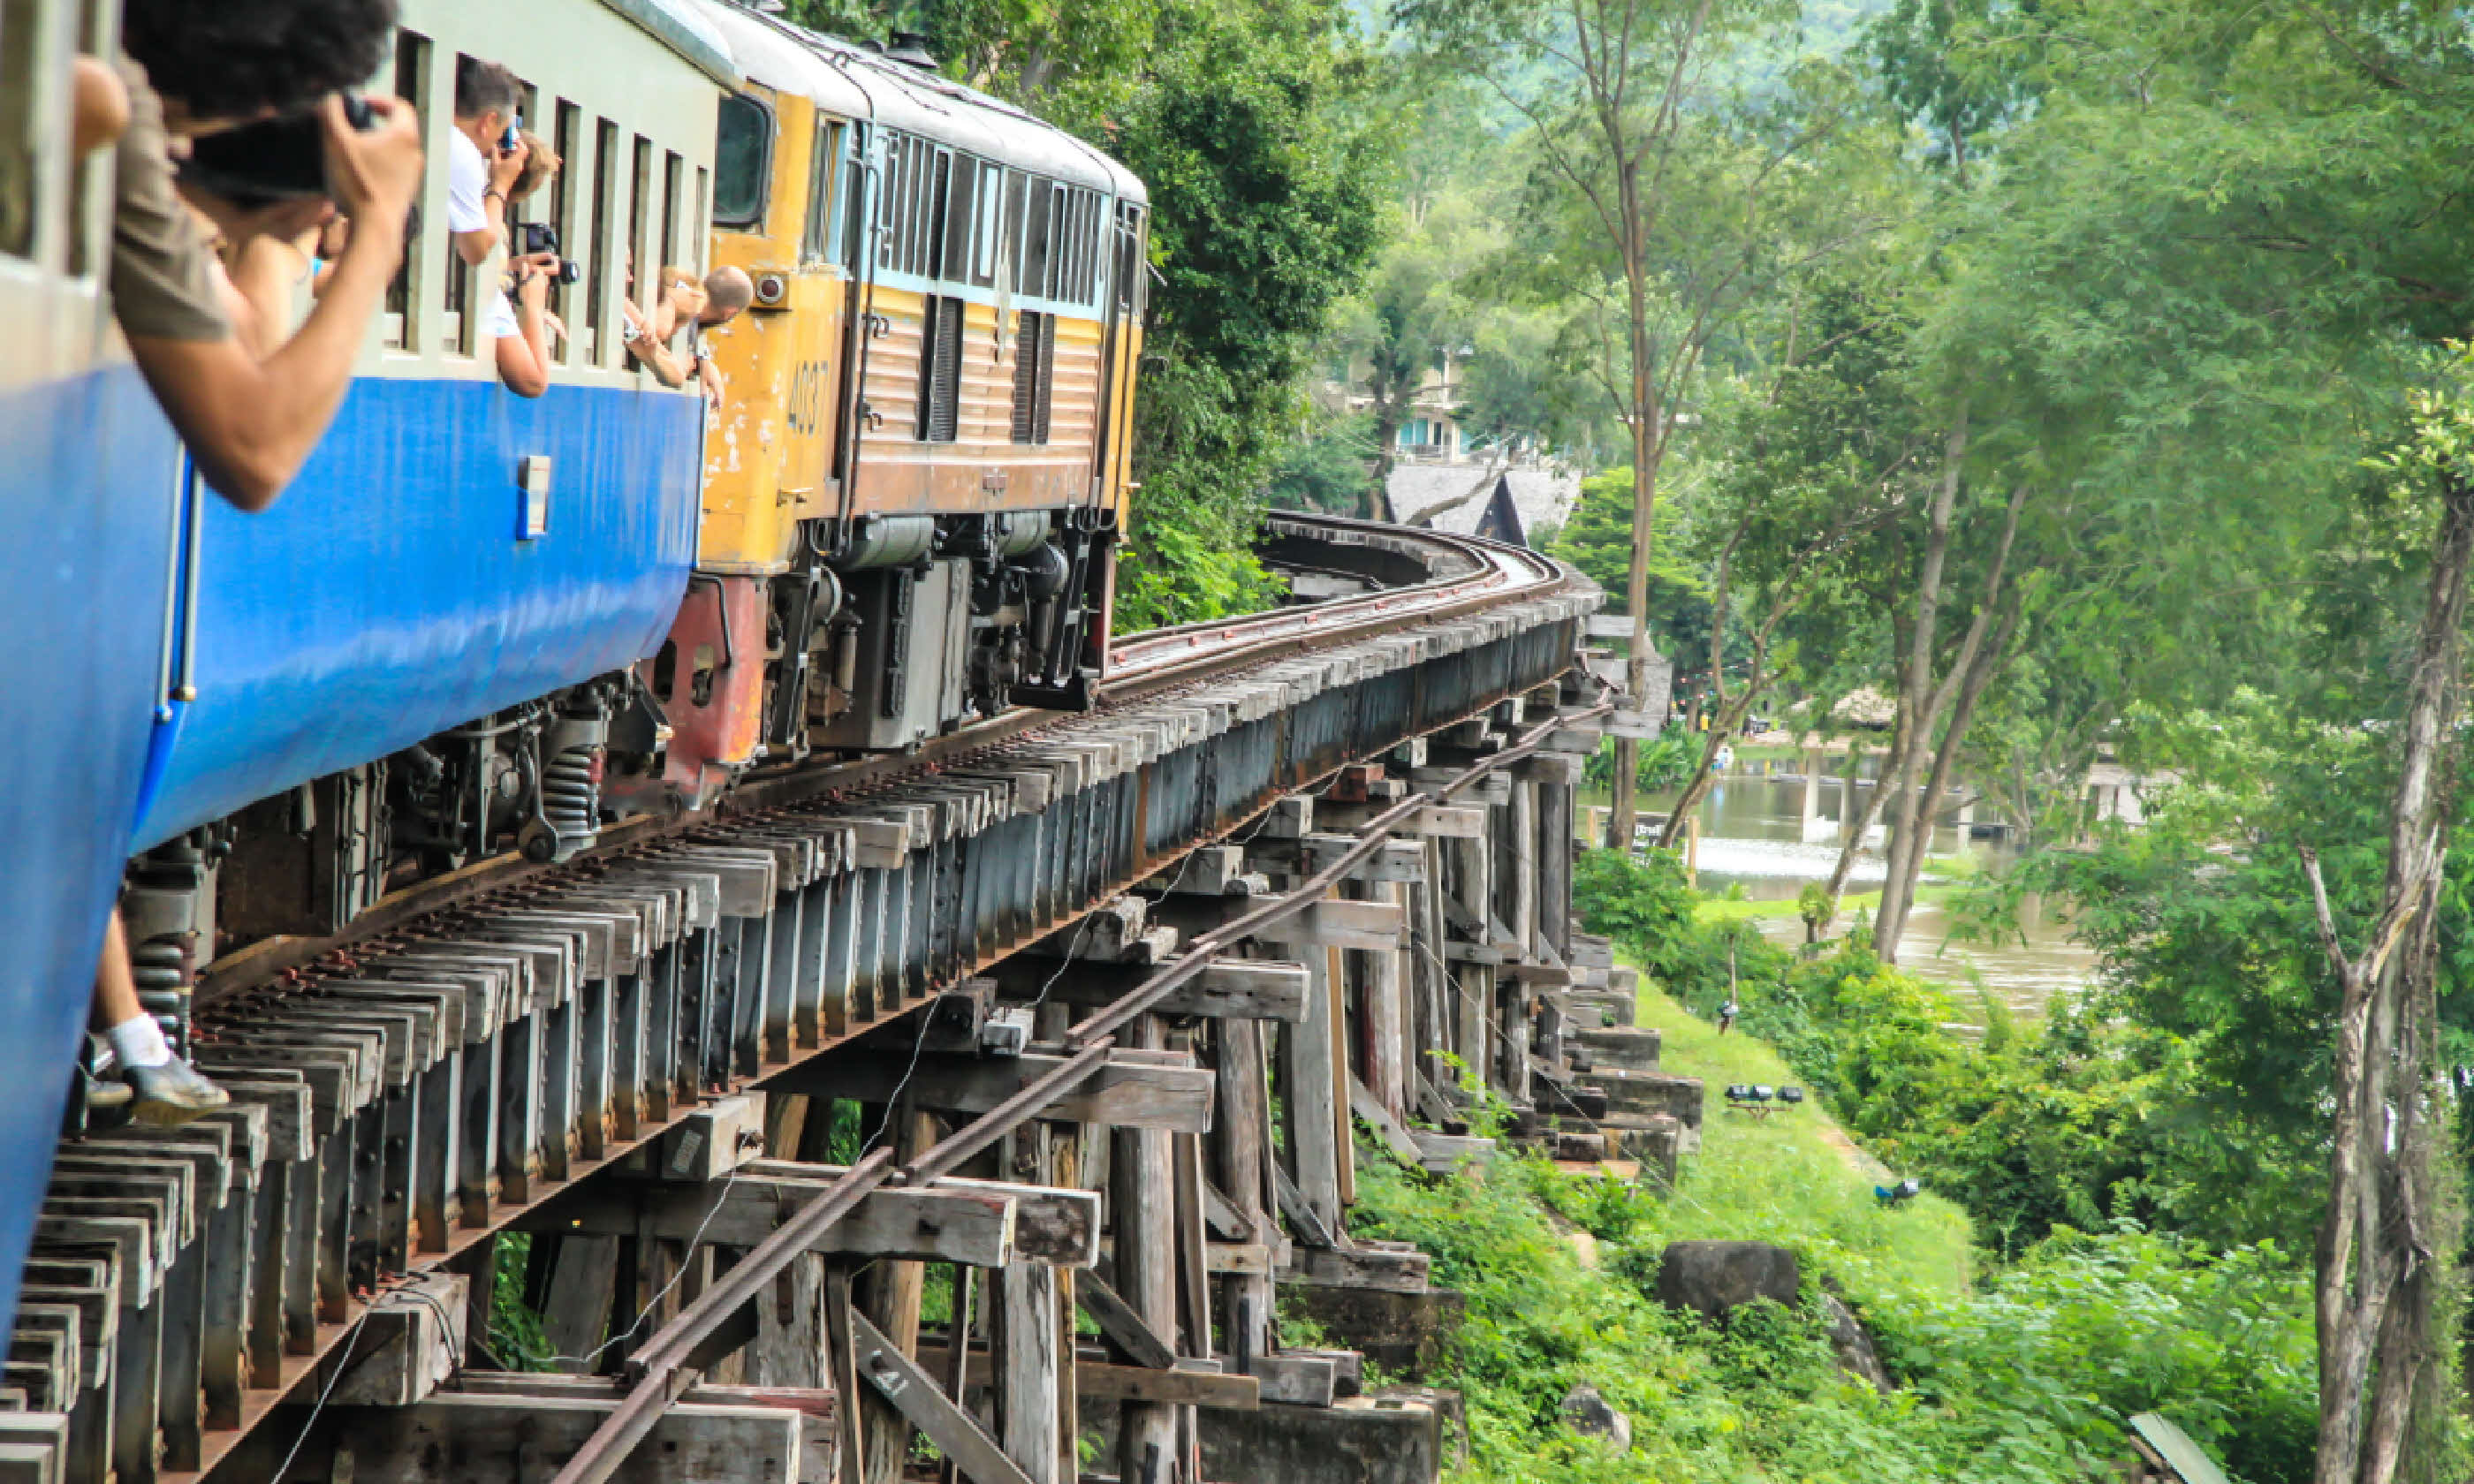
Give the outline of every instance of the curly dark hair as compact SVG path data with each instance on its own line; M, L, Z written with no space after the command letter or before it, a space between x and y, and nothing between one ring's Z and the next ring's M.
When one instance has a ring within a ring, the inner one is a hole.
M398 17L397 0L219 0L203 6L192 0L126 0L121 45L146 69L153 86L199 118L246 118L265 112L291 113L309 108L327 93L363 84L377 73Z

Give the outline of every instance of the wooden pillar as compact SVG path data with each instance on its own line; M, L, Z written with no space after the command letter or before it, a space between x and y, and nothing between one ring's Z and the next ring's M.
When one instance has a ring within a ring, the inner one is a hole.
M1334 946L1317 950L1326 963L1326 984L1330 988L1328 1040L1330 1104L1330 1143L1339 1207L1354 1205L1354 1163L1351 1154L1353 1135L1349 1095L1351 1029L1349 1000L1345 991L1344 963L1347 951ZM1337 1213L1331 1227L1336 1233L1341 1228Z
M1337 989L1331 970L1329 949L1308 945L1292 949L1310 970L1305 1018L1282 1028L1280 1045L1282 1110L1291 1172L1307 1206L1328 1230L1338 1231L1342 1202L1341 1176L1342 1151L1335 1138L1338 1116L1346 1107L1332 1077Z
M860 1306L871 1324L906 1353L915 1353L926 1266L921 1262L881 1259L867 1270ZM864 1417L864 1472L850 1484L898 1484L910 1447L910 1425L902 1414L871 1386L856 1399ZM896 1164L910 1161L936 1139L934 1116L904 1106L887 1111Z
M1538 784L1517 778L1512 785L1510 811L1511 852L1508 907L1510 915L1504 923L1525 958L1537 958L1538 922Z
M1271 1143L1270 1115L1260 1021L1225 1018L1215 1023L1215 1113L1209 1137L1212 1171L1220 1190L1239 1211L1261 1228L1264 1214L1277 1209L1267 1158ZM1230 1369L1243 1373L1251 1359L1269 1352L1274 1293L1269 1274L1231 1274L1222 1280L1222 1332L1231 1356Z
M1453 982L1451 998L1458 1029L1453 1048L1463 1064L1463 1075L1482 1084L1488 1077L1492 1058L1491 1028L1493 976L1490 966L1477 963L1454 963L1449 966ZM1450 839L1443 842L1449 897L1459 918L1458 934L1463 942L1482 944L1487 940L1484 926L1492 908L1489 842L1485 840Z
M1113 1217L1116 1290L1158 1334L1176 1333L1177 1314L1175 1185L1170 1133L1129 1129L1112 1136L1109 1207ZM1118 1475L1123 1484L1178 1484L1179 1419L1176 1405L1155 1402L1121 1402ZM1128 1040L1135 1049L1160 1049L1166 1041L1158 1017L1145 1014L1128 1029Z
M1573 787L1561 781L1540 781L1535 784L1539 832L1539 873L1538 912L1540 935L1567 966L1570 958L1571 876L1573 847Z
M1073 1484L1073 1474L1065 1469L1072 1439L1060 1437L1061 1417L1057 1394L1061 1350L1067 1347L1071 1329L1056 1266L1016 1261L990 1272L991 1373L1000 1446L1035 1484ZM1002 1158L1009 1179L1028 1184L1052 1185L1055 1175L1048 1126L1033 1121L1007 1137Z
M1396 1117L1405 1115L1409 1008L1407 966L1400 949L1361 954L1365 965L1364 996L1367 1022L1363 1029L1365 1083L1376 1100ZM1409 908L1408 893L1400 883L1377 883L1369 890L1370 899L1397 904L1406 918Z

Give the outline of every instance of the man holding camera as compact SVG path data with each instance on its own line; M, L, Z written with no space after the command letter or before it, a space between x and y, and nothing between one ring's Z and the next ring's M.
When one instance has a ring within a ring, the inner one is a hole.
M549 385L547 292L564 269L553 235L542 230L545 241L516 241L507 216L513 202L546 178L549 171L530 169L537 148L517 116L522 89L520 81L502 64L468 57L458 60L455 127L449 139L449 227L456 254L469 267L483 268L503 243L509 249L505 271L515 291L493 284L481 305L480 333L504 385L521 396L539 397Z
M377 71L395 24L395 0L225 0L204 8L183 0L126 0L119 101L102 68L81 68L76 136L98 147L118 128L109 291L132 357L207 484L241 510L260 511L281 492L323 437L346 393L365 331L402 255L401 225L419 188L423 155L411 106L380 97L349 110L342 91ZM182 195L230 229L276 229L309 213L298 198L248 205L175 181L175 160L198 141L248 129L305 139L321 163L323 196L365 225L334 263L327 288L300 330L259 354L236 336L215 276L215 263ZM170 1050L160 1024L145 1011L134 987L124 932L116 915L107 929L90 1023L109 1041L124 1084L90 1084L91 1103L133 1103L137 1118L179 1124L228 1102L227 1094Z

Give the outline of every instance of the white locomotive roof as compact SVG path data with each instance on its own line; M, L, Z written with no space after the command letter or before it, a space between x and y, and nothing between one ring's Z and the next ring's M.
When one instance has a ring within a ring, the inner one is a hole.
M740 70L734 62L732 48L711 19L689 0L602 0L607 7L622 14L722 84L736 89L745 83Z
M709 18L710 29L726 37L735 61L752 80L807 96L830 112L870 120L886 128L934 139L986 158L1142 203L1148 200L1142 181L1105 154L1017 107L862 46L805 30L730 0L664 0L693 5Z

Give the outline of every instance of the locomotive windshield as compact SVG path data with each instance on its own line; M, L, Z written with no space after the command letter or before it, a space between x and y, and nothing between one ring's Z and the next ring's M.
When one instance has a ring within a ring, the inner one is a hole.
M760 221L764 204L773 128L772 112L760 101L745 94L732 94L721 100L717 121L712 217L716 226L748 226Z

